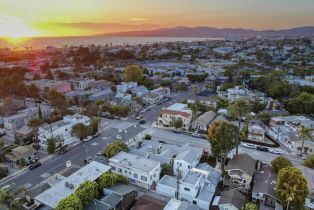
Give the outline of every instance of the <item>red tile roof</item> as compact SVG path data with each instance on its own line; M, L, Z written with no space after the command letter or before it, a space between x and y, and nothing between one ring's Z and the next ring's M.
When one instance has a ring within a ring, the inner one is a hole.
M191 116L191 114L185 112L172 110L164 109L165 110L161 110L160 113L161 114L175 115L179 115L185 118L187 118Z

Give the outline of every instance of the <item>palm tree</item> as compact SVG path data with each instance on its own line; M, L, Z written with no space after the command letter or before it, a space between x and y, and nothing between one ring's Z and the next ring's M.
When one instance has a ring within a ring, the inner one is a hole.
M295 184L291 185L287 183L283 183L283 187L282 189L278 189L279 193L280 191L281 197L282 197L286 200L287 204L286 210L290 209L289 208L290 202L291 202L296 199L295 198L297 194L298 190L297 189L297 185Z
M239 129L241 132L241 121L242 117L246 115L250 112L250 108L251 108L248 100L242 99L236 101L230 106L230 110L232 114L238 118L238 123ZM236 148L236 154L238 154L238 145Z
M313 140L312 135L311 137L311 133L314 129L309 128L303 125L301 125L298 130L298 134L300 138L302 141L301 151L300 155L302 156L304 147L304 141L307 140Z
M0 189L0 204L3 204L9 206L12 201L13 201L15 197L14 194L8 191Z
M38 138L38 131L39 127L45 122L42 119L38 118L34 118L32 119L28 122L28 126L33 129L34 133L35 131L34 137L35 135L35 139L37 142Z

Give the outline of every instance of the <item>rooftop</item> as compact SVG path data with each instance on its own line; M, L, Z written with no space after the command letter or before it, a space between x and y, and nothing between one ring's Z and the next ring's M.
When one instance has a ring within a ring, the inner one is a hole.
M254 184L253 189L252 191L256 193L261 193L266 194L273 197L276 197L275 193L276 181L276 175L272 168L268 165L262 165L261 170L257 173L255 174L254 179Z
M229 160L228 164L227 162L226 170L236 170L238 169L251 176L253 176L254 172L255 172L256 160L254 159L250 156L246 154L240 154L235 156L234 155L233 159Z
M121 152L109 159L109 163L110 162L121 165L127 167L131 167L135 169L137 169L141 171L149 172L155 168L156 166L160 165L160 163L156 161L148 159L132 154L124 152Z
M84 183L86 181L94 181L100 176L104 173L110 170L110 167L106 165L94 161L83 167L68 177L62 180L50 188L39 195L35 197L35 200L47 206L52 208L56 208L59 202L63 199L74 193L77 188L78 188L80 184Z

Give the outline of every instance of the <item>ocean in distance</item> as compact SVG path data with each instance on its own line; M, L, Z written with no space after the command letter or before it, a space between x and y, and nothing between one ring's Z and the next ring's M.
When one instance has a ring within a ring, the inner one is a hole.
M223 38L197 38L175 37L60 37L56 38L32 38L23 40L9 41L0 38L0 48L11 48L19 50L25 50L26 48L37 49L42 49L48 46L59 47L57 48L68 46L68 47L72 46L89 45L103 46L108 45L127 45L148 44L160 42L191 42L195 41L216 40L223 40Z

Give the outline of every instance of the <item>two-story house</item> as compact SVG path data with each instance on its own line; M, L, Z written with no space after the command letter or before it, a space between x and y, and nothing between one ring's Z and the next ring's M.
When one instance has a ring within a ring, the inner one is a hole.
M159 181L160 174L161 170L161 166L159 162L149 159L144 158L136 155L124 152L121 152L109 159L109 166L111 166L111 171L120 175L124 176L128 178L130 183L137 185L146 189L153 189Z
M225 170L228 174L224 177L223 182L225 186L234 187L244 187L244 188L249 190L252 179L256 170L256 160L254 159L250 156L246 154L240 154L235 156L226 164Z
M192 119L192 110L190 110L186 104L178 103L176 103L167 108L165 108L160 111L157 123L159 125L167 127L174 127L175 122L177 121L181 121L182 123L182 129L184 129L188 130L190 127L190 126Z
M202 156L203 152L202 148L192 147L191 148L180 153L174 158L173 165L173 174L176 175L177 175L179 171L181 174L181 176L183 176L189 172L192 168L195 168L198 164Z
M79 123L83 123L86 126L90 124L90 120L91 119L86 116L78 115L68 115L63 117L63 120L50 124L45 124L40 127L39 126L38 135L39 143L42 148L45 149L47 148L47 143L48 139L52 138L56 141L56 145L59 146L69 145L71 144L79 141L77 138L73 137L71 133L72 129L73 126Z

